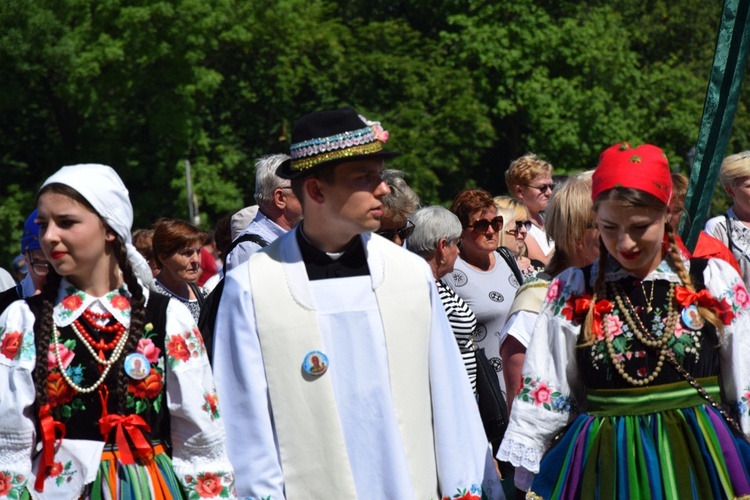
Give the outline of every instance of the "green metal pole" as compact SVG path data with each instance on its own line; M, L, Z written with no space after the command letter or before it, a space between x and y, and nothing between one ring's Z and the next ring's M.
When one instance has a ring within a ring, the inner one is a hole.
M683 216L680 223L680 233L688 249L693 250L700 232L704 227L710 207L721 164L726 152L744 75L750 39L750 9L750 0L725 0L718 34L710 79L706 95L694 160L691 170L689 184L685 202L685 210L688 217Z

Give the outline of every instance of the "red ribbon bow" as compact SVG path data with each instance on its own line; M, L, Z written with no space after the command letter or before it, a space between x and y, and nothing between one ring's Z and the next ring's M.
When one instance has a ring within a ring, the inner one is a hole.
M682 286L676 286L674 297L677 302L684 307L688 307L692 304L707 308L716 308L716 299L705 289L696 293Z
M54 461L55 447L57 440L62 441L65 435L66 429L65 425L61 422L55 421L51 414L51 408L48 404L42 406L39 411L39 417L42 442L42 451L39 468L34 487L36 491L42 492L44 489L44 483L45 479L49 474ZM57 431L59 431L59 438L57 438Z
M140 458L150 459L153 455L153 451L150 444L143 435L143 432L150 432L150 427L140 416L133 414L126 416L114 414L109 414L102 416L99 420L100 432L107 438L113 429L116 429L116 442L119 452L120 462L125 465L132 465L135 461L127 438L129 437L132 442L137 454Z
M593 332L599 339L603 338L602 319L603 315L611 312L614 308L613 304L609 301L605 299L601 299L596 302L593 309L594 320L592 327ZM591 305L591 298L587 296L582 296L584 297L576 298L573 302L573 309L576 317L584 317Z

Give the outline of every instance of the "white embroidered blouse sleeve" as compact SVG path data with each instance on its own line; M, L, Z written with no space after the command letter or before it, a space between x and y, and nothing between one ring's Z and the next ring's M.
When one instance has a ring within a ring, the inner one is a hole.
M725 326L720 349L722 380L724 393L731 404L736 405L744 434L750 438L750 411L749 407L750 391L750 336L750 297L742 279L730 265L719 259L710 259L704 271L704 281L711 295L722 301L726 310L734 316L729 324Z
M542 456L552 439L573 417L571 411L575 398L583 393L575 355L576 346L581 326L566 316L568 301L580 297L585 291L583 272L577 268L570 268L552 282L536 322L526 354L519 393L513 403L509 426L497 454L498 459L511 462L515 466L521 466L534 473L538 472Z
M190 312L185 305L172 298L167 308L166 336L165 341L167 368L167 402L170 414L173 455L172 460L175 473L192 498L192 492L202 496L209 478L212 491L223 498L236 498L234 473L226 452L226 437L223 417L203 340Z
M216 322L214 347L214 371L220 396L228 403L223 408L228 438L228 453L236 471L238 494L244 498L270 498L275 500L284 499L284 482L277 445L262 354L256 327L253 301L251 297L247 263L227 274Z
M432 284L430 288L432 312L429 352L431 396L432 400L437 467L441 497L450 498L471 492L480 497L482 492L490 499L504 498L497 476L474 396L461 356L436 287ZM426 279L433 280L426 270Z
M17 301L10 305L0 316L0 423L0 474L4 480L4 494L0 494L0 498L18 498L31 484L27 484L32 467L31 459L35 441L35 421L32 415L34 410L35 390L32 373L36 363L36 354L33 329L34 317L25 302Z

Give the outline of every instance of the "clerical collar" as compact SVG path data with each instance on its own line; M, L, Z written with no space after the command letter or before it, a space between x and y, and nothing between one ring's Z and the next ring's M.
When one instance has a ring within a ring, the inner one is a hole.
M309 242L303 233L302 222L296 229L296 237L306 269L309 281L317 280L359 276L366 276L370 274L361 237L355 238L352 244L336 258L332 258L329 254L319 249Z

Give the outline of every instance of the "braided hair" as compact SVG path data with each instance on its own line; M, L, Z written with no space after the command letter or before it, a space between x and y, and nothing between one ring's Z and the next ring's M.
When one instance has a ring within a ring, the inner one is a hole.
M124 414L127 400L127 386L128 378L123 367L124 360L126 355L136 351L138 342L141 338L145 322L145 298L142 287L137 278L127 257L127 248L122 238L117 235L113 247L115 257L123 275L124 281L131 295L130 301L131 309L130 325L128 332L129 336L122 354L115 367L117 375L117 410L119 414Z
M48 355L54 328L53 317L53 310L57 296L57 292L62 278L52 267L47 275L44 287L39 295L29 298L27 302L34 305L31 309L35 312L34 331L36 354L36 362L33 374L34 385L36 390L35 407L35 414L38 414L40 408L48 403L47 380L49 375L48 364Z

